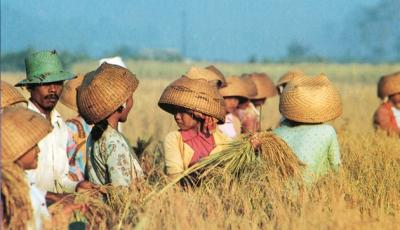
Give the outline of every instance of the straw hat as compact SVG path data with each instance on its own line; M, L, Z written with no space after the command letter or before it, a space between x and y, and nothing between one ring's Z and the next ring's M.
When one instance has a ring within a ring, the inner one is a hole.
M78 75L77 78L70 80L64 85L62 93L60 97L60 102L69 108L77 112L78 111L77 102L77 88L81 85L84 78L84 75Z
M90 124L98 123L106 118L118 109L122 105L126 102L127 99L131 96L138 86L139 82L133 73L132 73L127 69L119 66L106 63L104 63L95 70L86 74L80 87L78 87L77 94L77 103L79 112L86 121Z
M207 66L206 69L213 71L214 73L218 75L219 79L218 82L218 86L221 87L225 87L227 85L225 77L220 70L215 67L214 65L209 65L211 66Z
M253 80L250 78L250 74L242 74L241 78L243 82L245 88L249 97L249 99L253 99L257 96L258 92L257 91L257 87Z
M14 86L24 86L30 84L35 84L56 82L60 81L69 80L75 77L75 75L71 73L64 70L61 62L55 50L50 51L45 51L34 53L28 56L25 60L26 72L27 78L19 82Z
M2 124L1 127L1 143L2 163L13 162L16 160L32 148L49 133L51 132L52 128L51 123L38 113L23 107L9 107L4 109L3 113L1 115Z
M23 102L27 104L27 101L23 96L15 87L8 83L2 80L1 81L1 90L0 88L1 94L1 108L2 108L19 103Z
M219 88L219 93L224 97L237 97L242 101L248 100L249 98L248 92L247 91L244 85L246 84L242 79L236 76L231 76L226 78L227 86L220 89Z
M378 83L378 93L377 91L378 97L379 97L382 99L388 96L398 93L400 93L400 71L398 72L397 72L387 75L381 77Z
M257 88L257 95L251 99L259 100L257 99L263 99L273 97L277 95L277 90L273 82L266 73L254 73L249 75L249 77L255 84Z
M328 80L327 76L322 74L315 77L306 77L304 76L290 81L284 89L280 98L279 109L283 116L291 120L304 123L319 123L332 120L340 116L342 112L341 96L335 86Z
M289 71L280 77L276 85L277 89L278 88L283 85L287 84L288 82L301 76L304 76L304 72L300 70L289 70Z
M184 75L187 77L193 79L204 79L208 81L209 82L216 83L214 84L218 87L220 87L220 85L224 83L221 82L225 82L225 79L220 76L213 70L212 70L205 68L193 67L189 69L189 71Z
M220 123L224 123L226 113L225 110L224 100L218 92L217 88L209 83L203 79L191 79L185 76L182 77L168 85L162 94L159 100L158 105L164 110L170 113L174 113L175 109L175 105L181 107L195 111L211 116L217 119Z

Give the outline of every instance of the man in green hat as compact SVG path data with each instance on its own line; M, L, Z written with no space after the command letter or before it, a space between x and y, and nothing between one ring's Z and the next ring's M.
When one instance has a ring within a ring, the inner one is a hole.
M68 132L66 125L58 112L54 109L57 103L63 88L64 81L75 78L75 74L64 71L60 60L56 51L44 51L31 54L25 60L27 78L16 84L16 86L25 86L31 95L28 104L28 108L39 113L44 117L50 121L54 128L51 133L39 142L40 153L37 169L28 172L35 180L38 187L45 192L47 201L51 203L57 201L63 197L62 193L67 192L73 192L79 189L84 189L93 188L93 184L87 181L76 182L68 178L69 166L66 149L67 146Z

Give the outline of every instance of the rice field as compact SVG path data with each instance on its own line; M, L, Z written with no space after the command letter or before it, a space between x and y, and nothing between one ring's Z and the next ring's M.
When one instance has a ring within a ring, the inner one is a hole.
M142 166L149 175L146 181L140 181L130 190L110 188L105 188L113 201L111 205L100 204L87 195L80 195L76 200L93 204L92 210L95 214L93 228L107 228L124 229L134 227L140 229L338 229L394 229L400 226L400 150L399 139L375 132L372 126L372 116L379 103L376 93L376 82L382 74L394 72L400 70L400 64L375 65L353 64L303 64L295 65L273 64L234 64L214 63L226 76L248 72L266 72L275 81L289 69L301 69L308 75L313 75L323 72L335 83L341 92L343 103L343 115L332 123L337 132L341 149L342 163L339 175L330 175L320 180L318 184L300 192L294 187L282 186L278 179L266 169L268 165L258 164L247 170L239 179L216 170L215 175L196 189L183 189L176 185L156 196L151 196L169 182L163 173L161 141L168 132L177 129L173 117L158 108L157 102L164 88L173 80L179 77L192 66L205 66L210 63L165 63L146 61L127 61L127 65L137 76L140 81L139 88L134 94L135 104L123 129L125 134L134 147L138 138L146 139L153 136L153 143L144 151ZM262 109L263 130L276 127L280 117L278 110L279 98L270 98ZM73 66L72 71L80 73L84 73L95 68L97 63L89 62ZM24 73L1 73L2 80L13 83L24 78ZM66 119L74 115L73 112L59 103L57 109Z

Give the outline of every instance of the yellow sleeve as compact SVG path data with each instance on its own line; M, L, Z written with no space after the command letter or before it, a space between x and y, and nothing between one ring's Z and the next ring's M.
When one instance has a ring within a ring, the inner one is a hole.
M216 146L211 152L210 154L213 154L219 152L223 150L227 147L227 143L228 145L232 140L232 139L220 131L218 130L213 134L214 136L214 138Z
M182 154L180 151L180 142L179 144L181 138L180 133L175 131L176 132L172 132L168 133L164 140L163 147L164 147L165 161L166 173L169 175L177 174L183 172L184 170L184 164L182 158Z

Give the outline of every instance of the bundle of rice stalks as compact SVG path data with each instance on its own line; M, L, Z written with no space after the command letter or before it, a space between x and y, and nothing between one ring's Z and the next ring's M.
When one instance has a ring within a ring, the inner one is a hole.
M19 167L15 165L2 165L1 171L2 175L1 190L1 194L2 206L4 209L2 213L3 214L3 226L6 229L26 229L28 223L32 220L33 216L33 212L30 199L29 192L29 188L24 171Z
M198 173L198 180L203 178L218 167L221 167L224 173L238 177L243 174L246 174L246 170L253 168L254 164L258 163L259 158L263 159L271 172L277 172L282 182L284 182L291 177L300 178L303 164L299 161L290 148L284 141L271 132L262 132L255 135L251 134L242 136L227 144L225 149L217 153L211 155L186 170L167 185L157 194L159 194L164 192L172 186L191 175ZM260 145L259 151L253 148L253 141L257 141ZM151 193L149 198L155 193Z

